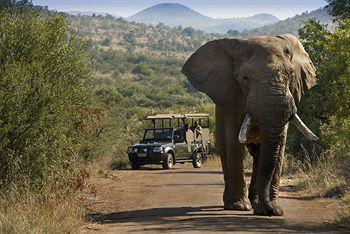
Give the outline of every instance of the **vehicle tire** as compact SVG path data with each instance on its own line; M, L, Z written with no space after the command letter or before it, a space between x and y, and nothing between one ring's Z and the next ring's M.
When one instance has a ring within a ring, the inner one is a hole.
M166 159L163 163L163 165L162 163L163 169L167 169L167 170L172 168L172 167L174 163L174 158L172 154L168 153Z
M201 168L203 160L202 154L198 152L198 153L195 154L192 160L192 164L194 168Z
M132 170L139 170L141 166L140 164L136 162L132 162L131 164Z

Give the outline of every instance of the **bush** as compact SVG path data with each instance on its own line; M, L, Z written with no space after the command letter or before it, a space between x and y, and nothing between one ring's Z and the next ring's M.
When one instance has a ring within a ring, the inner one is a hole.
M305 48L318 69L317 70L318 85L314 87L310 93L303 99L298 108L299 113L306 116L305 120L313 127L320 136L321 142L316 144L321 145L322 151L321 153L313 151L315 143L307 143L301 140L296 134L292 132L291 139L294 145L304 145L303 150L304 158L301 165L305 168L299 172L300 179L299 186L310 194L321 196L328 198L334 198L346 200L350 192L350 79L350 20L344 19L333 32L327 31L326 26L319 23L313 20L309 21L299 32L301 38ZM349 226L349 212L347 211L340 222ZM296 147L291 147L293 153L300 153ZM343 205L349 210L349 201Z
M85 107L90 71L88 67L90 62L85 59L84 45L77 40L72 32L68 31L68 23L65 18L56 14L43 15L40 13L27 10L27 12L15 13L0 11L0 65L0 156L0 185L3 191L12 183L19 183L25 181L34 189L40 190L45 184L52 182L52 186L63 193L70 188L71 180L80 170L76 163L80 161L79 153L82 148L80 131L85 129L78 129L82 120L81 111Z
M148 67L144 65L137 65L133 70L132 72L135 74L138 74L148 76L152 75L153 73L152 69L151 69Z
M101 45L107 47L111 45L111 39L110 38L106 38L101 41Z

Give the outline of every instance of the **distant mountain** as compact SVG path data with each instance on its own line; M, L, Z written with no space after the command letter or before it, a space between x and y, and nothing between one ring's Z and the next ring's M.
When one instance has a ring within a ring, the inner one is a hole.
M119 17L118 16L113 14L109 14L105 12L101 12L89 11L68 11L67 13L71 15L75 15L76 16L80 15L85 16L94 16L92 15L100 16L104 16L111 15L115 17Z
M243 18L217 19L206 16L183 5L175 3L163 3L145 9L127 18L129 21L133 21L143 23L155 25L159 23L163 23L168 26L172 27L180 25L184 27L188 27L190 26L211 33L226 33L229 29L239 31L252 29L253 28L259 27L279 21L278 17L268 14L260 14L249 17Z
M277 22L280 21L278 18L270 14L258 14L248 17L240 18L218 19L213 19L217 22L213 25L203 25L203 26L199 28L207 32L220 33L227 33L228 30L235 30L239 31L248 30L272 24Z
M289 33L293 34L297 36L298 34L298 29L302 27L305 22L310 19L314 19L318 21L323 24L328 24L328 29L332 29L335 25L332 23L332 19L328 12L327 8L322 8L309 12L305 12L300 15L295 16L279 22L250 30L242 32L242 37L248 37L262 35L276 35L280 34Z
M163 23L168 26L172 27L180 25L185 26L190 26L194 27L208 23L212 23L213 19L209 17L203 15L183 5L175 3L166 3L162 4L159 4L145 9L129 17L128 20L138 22L155 25L159 23Z

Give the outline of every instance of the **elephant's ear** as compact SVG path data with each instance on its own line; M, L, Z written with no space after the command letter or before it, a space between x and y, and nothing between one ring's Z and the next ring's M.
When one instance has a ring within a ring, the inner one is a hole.
M296 100L300 101L301 97L304 93L315 85L316 85L316 73L315 75L316 70L308 54L304 49L302 45L298 39L294 35L288 34L284 34L277 37L284 39L290 46L292 50L293 57L292 58L292 62L294 66L295 70L295 76L293 81L291 84L291 91L293 95Z
M234 64L235 58L235 52L239 44L240 44L244 41L240 39L221 39L208 42L196 51L186 62L182 69L182 73L187 76L187 77L194 87L205 93L216 103L223 103L231 99L232 102L232 97L237 91L237 85L234 78L235 70Z

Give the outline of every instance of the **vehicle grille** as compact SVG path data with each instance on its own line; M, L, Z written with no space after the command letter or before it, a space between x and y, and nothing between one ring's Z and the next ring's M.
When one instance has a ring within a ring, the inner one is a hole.
M147 157L148 155L149 150L146 148L137 148L137 156L140 157Z

